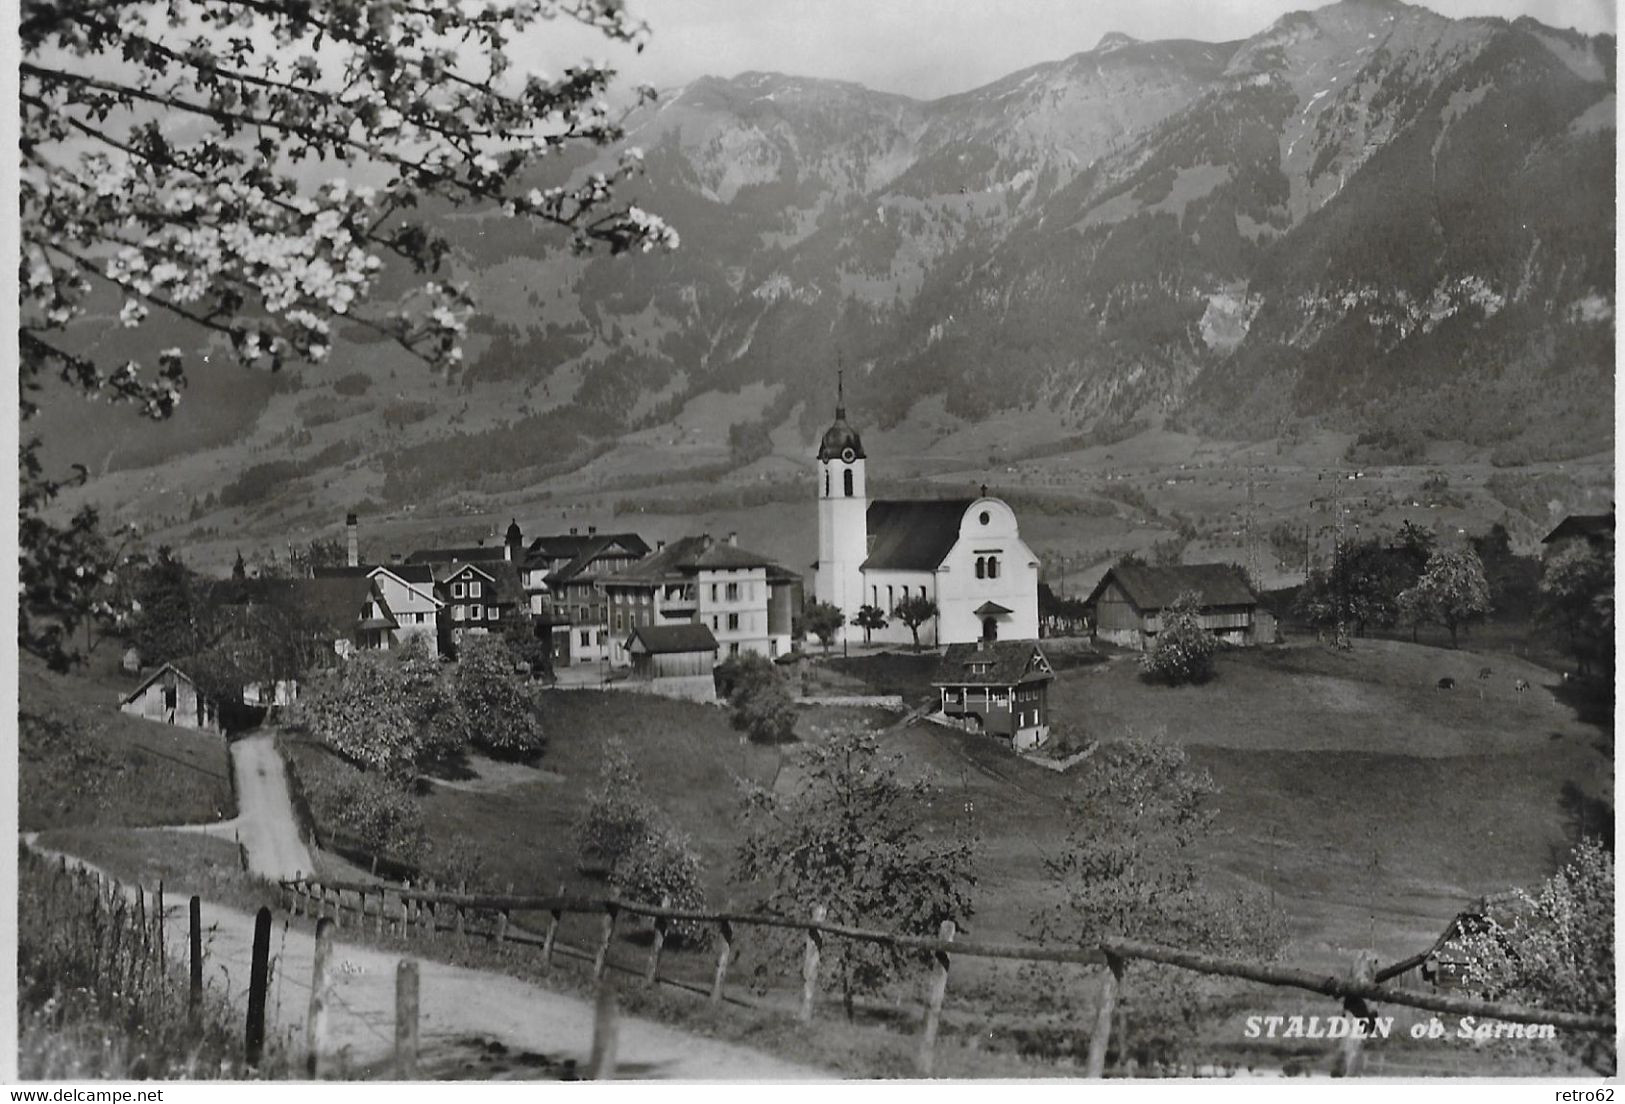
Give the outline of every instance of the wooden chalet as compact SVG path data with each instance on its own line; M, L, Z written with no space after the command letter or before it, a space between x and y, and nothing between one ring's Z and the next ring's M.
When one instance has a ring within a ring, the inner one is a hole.
M689 622L662 626L650 625L635 625L624 646L630 656L633 676L637 678L705 677L709 679L717 662L719 643L707 625Z
M1050 718L1046 692L1055 675L1037 642L1030 641L982 641L950 645L942 658L933 684L939 691L942 714L988 734L1010 739L1018 750L1036 746L1048 739Z
M1226 563L1156 567L1136 564L1120 564L1108 570L1085 602L1095 638L1138 650L1149 649L1161 629L1163 613L1186 591L1198 595L1202 626L1227 644L1242 645L1274 642L1274 620L1261 606L1240 568Z

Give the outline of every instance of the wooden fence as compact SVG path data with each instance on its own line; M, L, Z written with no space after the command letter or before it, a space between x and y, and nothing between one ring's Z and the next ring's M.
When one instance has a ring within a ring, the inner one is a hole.
M421 887L302 878L281 882L285 905L293 914L332 919L342 927L348 911L357 925L372 924L374 932L429 939L446 930L458 936L481 935L501 944L517 936L509 924L515 912L547 915L541 947L545 962L552 964L561 920L567 913L601 918L592 967L594 979L603 979L616 931L624 916L650 920L654 934L643 971L646 983L658 982L666 928L673 922L712 926L719 936L716 963L708 995L712 1003L722 1002L738 929L754 926L804 932L800 1020L812 1019L822 945L828 937L872 942L918 953L932 962L916 1059L919 1075L931 1075L935 1039L953 957L1108 967L1088 1050L1085 1077L1103 1077L1118 992L1129 962L1159 963L1203 974L1292 988L1342 1000L1345 1013L1360 1020L1373 1016L1372 1005L1389 1004L1435 1012L1522 1024L1550 1024L1556 1029L1615 1034L1615 1017L1492 1002L1462 995L1415 991L1384 984L1366 955L1344 976L1281 965L1251 962L1124 938L1110 938L1089 949L959 940L953 922L944 922L935 938L869 929L827 921L819 907L809 919L756 912L704 912L603 897L558 894L550 896L474 894ZM1339 1073L1358 1073L1360 1034L1356 1032L1337 1061Z

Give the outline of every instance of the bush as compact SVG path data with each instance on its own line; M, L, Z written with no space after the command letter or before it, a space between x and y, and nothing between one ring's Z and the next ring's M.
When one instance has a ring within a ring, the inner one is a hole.
M743 653L728 659L716 669L715 676L718 689L732 707L731 722L735 728L746 733L754 742L774 744L793 741L797 712L783 679L769 660L753 653Z
M404 864L416 864L424 852L426 833L421 807L404 782L360 770L330 754L313 749L311 754L290 757L289 763L296 776L296 784L321 832L339 834L370 855L385 857Z
M1151 649L1141 660L1142 669L1148 677L1164 680L1170 685L1204 682L1212 676L1215 653L1218 647L1217 637L1202 627L1200 617L1200 598L1192 591L1180 595L1162 615L1162 627Z
M609 880L617 895L627 900L656 904L666 902L673 908L702 911L706 908L706 898L702 882L703 864L689 837L670 827L649 827L643 836L624 851L610 870ZM667 938L689 946L704 946L709 940L709 927L698 923L674 922L668 926Z
M613 737L605 743L598 789L589 795L588 806L575 826L578 868L584 871L609 871L649 833L656 814L643 794L640 777L623 744Z

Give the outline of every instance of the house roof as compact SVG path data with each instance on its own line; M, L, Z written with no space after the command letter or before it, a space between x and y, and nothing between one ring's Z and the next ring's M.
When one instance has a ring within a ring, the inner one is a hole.
M123 697L120 704L126 704L137 698L151 685L167 672L172 673L179 678L196 687L195 680L170 663L165 663L144 680L133 690Z
M635 627L628 638L626 646L628 650L648 654L666 654L714 651L718 649L717 641L709 628L703 624L688 622L671 625L659 626L650 625Z
M941 660L933 682L933 686L974 686L1005 687L1054 679L1053 671L1038 644L1032 641L989 641L977 643L950 644ZM985 672L972 669L983 664L989 665Z
M772 561L761 555L726 543L716 541L707 534L682 538L648 555L621 571L604 579L605 583L631 582L636 583L656 582L679 576L689 576L706 569L750 568L775 566Z
M431 564L448 563L454 561L483 563L493 561L501 561L506 558L507 550L503 544L498 543L494 545L482 545L467 547L419 549L407 555L406 562L410 564Z
M550 585L557 585L580 577L606 556L616 552L638 558L648 554L647 545L634 534L612 534L587 538L568 562L548 575L547 580ZM551 560L547 555L536 555L535 560ZM628 543L627 537L634 543Z
M1132 604L1142 612L1151 612L1167 608L1185 591L1194 591L1203 607L1256 605L1258 601L1240 568L1230 564L1206 564L1157 567L1133 564L1119 564L1109 569L1085 602L1092 606L1114 578Z
M1574 537L1597 538L1610 538L1614 535L1615 523L1614 513L1591 515L1568 515L1541 541L1547 544Z
M636 557L647 555L651 548L637 533L623 532L610 534L579 534L540 536L533 539L527 548L526 561L572 559L580 555L583 550L594 544L606 547L618 545Z
M862 566L863 570L934 570L939 567L957 541L965 512L975 499L944 499L940 500L876 500L869 505L866 517L870 543L868 557Z
M973 612L978 617L986 617L1012 614L1013 610L991 601L986 601Z
M380 571L388 572L403 582L419 584L432 584L434 580L433 566L427 563L392 563L374 565L368 574Z

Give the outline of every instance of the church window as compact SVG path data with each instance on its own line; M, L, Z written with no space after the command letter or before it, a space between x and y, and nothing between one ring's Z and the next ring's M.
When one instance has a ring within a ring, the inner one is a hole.
M986 511L982 511L979 516L979 521L981 525L985 526L990 523L990 514Z
M988 557L987 562L987 577L991 579L998 579L999 567L998 557Z
M895 610L894 590L892 586L888 584L888 596L887 603L888 607Z
M871 602L870 604L878 607L878 587L872 584L871 589Z
M826 467L824 474L824 494L826 498L830 495L830 476L829 469Z
M843 472L844 491L846 497L852 497L854 494L854 479L852 470L849 468Z
M983 557L978 557L975 562L975 572L976 578L981 579L986 577L986 559Z

